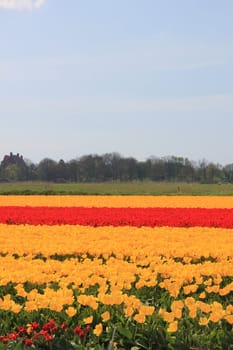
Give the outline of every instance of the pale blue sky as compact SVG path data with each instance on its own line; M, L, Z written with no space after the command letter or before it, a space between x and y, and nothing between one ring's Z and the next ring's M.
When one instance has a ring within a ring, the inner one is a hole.
M0 0L0 120L1 124L0 157L10 152L19 153L36 163L46 157L56 160L62 158L67 161L85 154L94 153L118 152L124 156L132 156L138 159L146 159L152 155L160 157L170 155L184 156L197 161L204 158L222 164L233 163L233 0L227 0L42 0Z

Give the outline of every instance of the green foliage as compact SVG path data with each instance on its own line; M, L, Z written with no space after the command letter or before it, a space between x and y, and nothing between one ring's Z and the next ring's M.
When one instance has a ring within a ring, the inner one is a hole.
M193 162L186 158L174 156L162 157L163 158L151 157L144 161L140 161L131 157L124 157L117 153L109 153L101 155L91 154L83 156L78 159L74 159L68 162L61 159L57 162L49 158L45 158L36 165L29 161L25 162L22 156L11 154L5 155L0 165L0 180L9 182L16 181L35 180L52 182L57 184L72 183L88 183L113 182L152 181L182 182L183 181L187 183L196 182L204 184L209 183L213 184L224 183L232 183L233 179L233 165L229 164L223 167L219 164L210 163L204 160L198 163ZM48 194L52 194L49 188L43 193ZM30 194L26 188L24 194ZM180 192L179 185L176 192Z
M32 195L37 194L42 195L51 195L49 194L58 195L202 195L233 195L233 184L205 184L195 183L173 182L159 182L145 181L141 182L135 181L133 182L115 182L93 183L72 183L62 184L35 182L0 183L0 194L9 195Z

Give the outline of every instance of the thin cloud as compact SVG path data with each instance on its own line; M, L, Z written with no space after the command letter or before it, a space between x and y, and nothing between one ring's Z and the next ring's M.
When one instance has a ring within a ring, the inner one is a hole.
M44 5L46 0L36 0L34 6L35 8L39 8L43 6Z
M27 10L38 9L42 7L45 4L46 0L0 0L0 9L18 10L22 10L26 9Z
M29 115L36 111L42 114L47 111L55 116L59 114L64 115L68 114L73 115L91 114L92 113L96 114L113 113L118 118L125 113L129 113L133 116L133 113L141 113L141 115L145 115L147 113L170 113L172 116L175 113L187 113L187 119L188 117L188 113L196 113L200 116L200 113L213 114L221 116L224 112L228 115L232 115L233 111L233 94L220 94L218 95L194 96L179 98L155 98L117 98L106 96L83 96L72 98L65 98L58 100L55 98L44 97L38 98L15 98L7 99L0 98L1 110L2 114L15 115L15 111L19 112L20 110Z

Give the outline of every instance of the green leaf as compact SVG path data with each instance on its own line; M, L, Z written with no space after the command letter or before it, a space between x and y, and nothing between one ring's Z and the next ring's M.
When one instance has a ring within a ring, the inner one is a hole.
M132 338L132 332L131 334L130 330L127 329L122 327L123 326L118 326L117 331L122 335L128 339L131 340Z
M136 342L138 345L144 349L147 349L147 347L142 344L138 342ZM140 349L140 348L139 347L139 349Z
M106 350L114 350L114 346L112 341L110 341L108 347L108 349Z
M22 343L21 345L21 342L16 343L18 344L13 344L12 342L13 347L11 347L8 349L21 350L23 349Z

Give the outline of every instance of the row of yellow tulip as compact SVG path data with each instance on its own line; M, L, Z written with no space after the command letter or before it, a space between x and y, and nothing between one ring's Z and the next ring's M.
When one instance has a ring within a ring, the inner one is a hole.
M233 229L211 228L200 227L184 228L160 227L155 228L145 227L138 228L126 226L120 227L94 227L70 225L53 226L13 225L0 224L0 241L1 253L16 254L21 255L25 254L29 256L28 259L33 255L42 254L46 257L55 254L74 254L78 255L89 254L95 257L103 256L107 258L113 254L120 259L124 256L130 257L130 261L143 262L151 265L160 260L161 256L168 258L182 258L185 263L202 258L213 258L220 262L228 260L228 264L233 258Z
M150 316L155 312L171 325L181 319L185 312L190 318L199 320L199 324L205 326L210 322L217 323L221 320L226 320L229 324L233 324L233 306L231 303L224 308L221 303L214 301L210 303L197 300L191 296L181 299L172 300L169 312L164 308L160 308L156 311L154 306L144 305L140 300L135 297L115 291L109 294L100 293L96 296L82 294L77 297L78 307L73 306L74 300L73 291L68 288L55 290L46 287L43 294L39 293L35 289L27 294L20 284L15 287L19 296L27 297L24 305L18 304L12 300L10 294L5 295L3 299L0 299L0 308L3 310L10 310L15 313L19 312L23 309L29 312L44 308L59 312L63 310L66 304L66 313L70 318L77 314L82 306L89 307L92 314L83 320L86 324L92 322L94 313L97 313L99 304L109 307L110 312L106 310L104 322L110 318L111 306L124 304L123 312L126 318L132 317L139 323L145 323L146 316Z
M159 196L71 196L67 195L61 196L35 196L25 196L21 195L15 196L8 196L0 195L0 206L55 206L70 207L74 206L83 207L153 207L169 207L176 208L174 207L185 208L233 208L233 196Z
M223 296L232 292L233 288L233 281L223 286L223 279L232 276L233 261L224 261L215 263L209 262L194 264L183 264L172 259L162 259L147 266L146 268L139 263L131 262L112 257L107 260L105 264L100 257L92 260L87 258L82 261L78 261L74 258L63 261L48 259L44 261L40 259L32 259L28 257L21 257L16 261L14 257L9 256L0 258L0 285L5 285L10 282L22 284L26 281L37 284L50 283L56 282L61 288L65 288L71 284L80 291L83 292L91 286L99 285L99 292L130 290L134 285L136 289L144 287L156 287L159 283L159 287L168 291L173 297L177 297L181 293L187 295L198 292L201 298L205 298L206 294L215 293ZM143 265L149 263L144 260Z
M15 283L16 295L25 298L21 306L14 301L8 294L0 302L0 309L18 312L22 309L29 311L36 310L40 308L48 308L59 312L68 304L67 312L70 316L79 309L73 307L76 291L78 295L78 305L86 305L96 312L99 304L110 306L124 304L125 317L135 317L136 322L143 323L146 317L155 311L171 325L170 331L175 330L178 319L182 317L182 313L185 305L190 317L198 317L200 324L204 325L211 321L224 319L233 324L233 311L230 305L220 305L216 312L214 304L207 302L209 295L213 294L220 298L229 295L233 290L232 274L233 268L233 230L201 228L165 228L101 227L97 228L63 225L65 226L0 225L0 243L2 256L0 260L0 285L4 286L11 282ZM184 304L180 311L168 311L162 308L146 307L133 293L143 287L156 288L166 291L170 294L171 299ZM24 287L25 281L37 284L46 284L42 295L36 288L28 293ZM87 288L98 286L93 295L86 295ZM71 257L59 262L59 255ZM55 291L52 287L54 283L58 284ZM187 305L193 299L192 308ZM203 317L203 309L208 310Z

